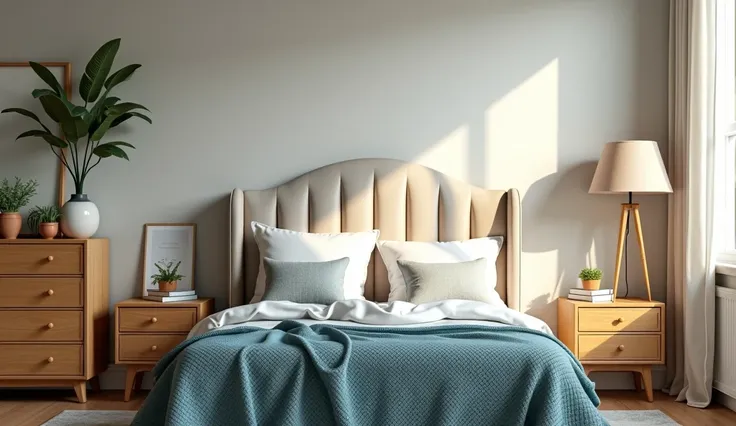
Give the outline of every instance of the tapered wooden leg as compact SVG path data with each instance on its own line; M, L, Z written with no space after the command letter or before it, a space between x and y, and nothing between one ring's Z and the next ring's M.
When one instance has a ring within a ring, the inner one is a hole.
M143 371L139 371L136 375L136 377L134 383L134 389L135 391L139 391L141 390L144 373Z
M634 383L634 387L637 392L641 391L640 373L636 372L632 372L633 379Z
M80 403L86 403L87 401L86 388L87 382L85 381L78 381L74 386L74 388L77 398Z
M136 366L128 366L126 373L126 381L125 388L124 401L126 402L130 401L133 388L137 373L137 369Z
M89 382L93 391L96 392L100 392L101 388L99 378L97 375L89 380Z
M653 390L652 383L651 366L642 366L641 369L642 380L648 402L653 402Z
M619 234L616 258L616 262L614 275L614 279L613 298L615 302L617 294L618 283L620 275L621 262L623 254L626 230L628 219L629 212L628 208L626 204L622 204L622 208L620 222Z
M648 298L649 302L652 300L651 296L651 292L646 258L644 242L640 217L638 205L633 208L633 213L638 243L640 250L640 256L644 275Z

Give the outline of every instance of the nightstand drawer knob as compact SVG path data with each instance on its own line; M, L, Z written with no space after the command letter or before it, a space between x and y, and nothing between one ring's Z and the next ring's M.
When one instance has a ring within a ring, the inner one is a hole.
M617 351L622 351L626 348L625 347L622 343L622 345L619 345L617 349L619 350Z
M49 297L50 296L54 295L54 291L53 289L49 289L46 293Z
M624 322L624 318L623 317L619 317L617 320L618 323L622 323Z
M52 262L54 259L54 257L52 256L48 256L47 258L48 262Z
M54 324L52 323L48 323L47 326L48 329L52 329L54 328Z
M151 351L155 351L157 350L157 346L156 345L152 345L154 346L151 346Z
M54 358L53 357L49 357L47 360L48 363L52 363L54 362Z
M153 323L157 323L158 319L156 317L152 317L150 321Z

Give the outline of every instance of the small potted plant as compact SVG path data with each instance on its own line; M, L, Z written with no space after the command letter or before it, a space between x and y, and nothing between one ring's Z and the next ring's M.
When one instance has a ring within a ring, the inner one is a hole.
M27 223L29 227L33 232L37 232L43 239L53 239L58 233L59 225L59 221L61 214L59 207L54 205L47 206L36 206L32 208L27 219Z
M5 178L0 185L0 238L9 239L16 239L21 230L22 224L22 219L19 210L30 202L30 200L36 193L38 184L35 180L31 180L24 182L20 178L16 177L13 185Z
M154 284L158 284L159 291L175 291L179 280L185 277L177 272L181 262L181 261L163 259L158 262L154 263L159 272L151 276L152 281Z
M579 277L582 281L583 288L587 290L598 290L600 287L600 282L603 274L601 270L597 268L584 268L579 272Z

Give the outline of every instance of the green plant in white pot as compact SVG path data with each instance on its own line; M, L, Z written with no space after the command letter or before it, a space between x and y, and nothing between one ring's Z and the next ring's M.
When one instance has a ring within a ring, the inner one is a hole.
M33 71L51 88L37 89L32 92L32 96L38 99L49 118L61 127L64 138L54 135L35 113L21 108L6 108L1 113L16 113L36 121L41 128L29 130L19 135L16 139L32 137L43 139L70 173L75 185L74 193L62 209L61 228L65 235L77 238L89 238L95 233L99 225L99 212L95 204L90 201L84 191L84 183L90 172L104 159L115 157L130 160L125 149L135 147L126 141L105 141L108 131L132 118L138 118L151 123L151 119L139 111L148 109L138 103L124 102L109 94L115 87L127 80L142 65L134 64L125 66L111 74L113 63L120 45L120 39L115 39L104 44L90 59L81 78L78 92L84 105L76 105L67 96L61 85L50 71L42 65L34 62L29 63Z

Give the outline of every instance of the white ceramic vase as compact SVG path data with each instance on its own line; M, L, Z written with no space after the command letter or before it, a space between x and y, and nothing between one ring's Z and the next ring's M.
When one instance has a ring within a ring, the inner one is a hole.
M93 202L89 200L86 194L72 194L70 200L66 202L62 208L60 225L62 231L65 236L73 238L84 239L92 237L98 229L99 223L99 211L97 207Z

